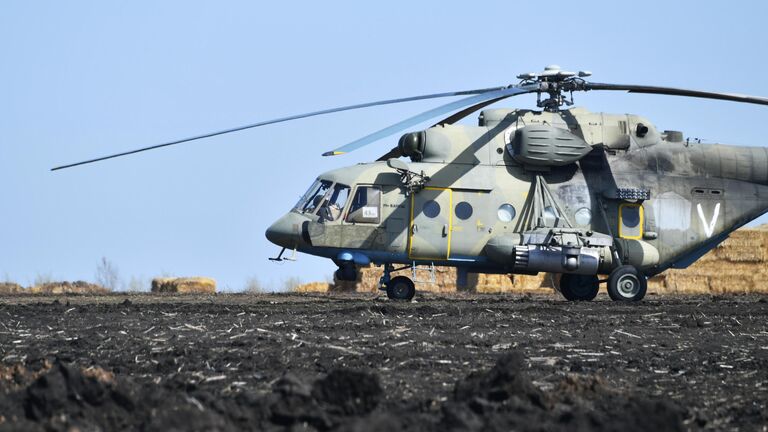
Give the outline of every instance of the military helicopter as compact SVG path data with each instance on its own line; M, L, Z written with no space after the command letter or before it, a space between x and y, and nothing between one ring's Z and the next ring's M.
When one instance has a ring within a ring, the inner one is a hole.
M392 271L416 267L456 266L459 286L466 284L468 273L535 274L542 272L560 275L557 288L567 300L593 300L603 282L614 301L640 301L646 293L647 278L671 268L685 268L724 240L733 231L768 211L768 148L690 142L678 131L659 131L644 116L595 113L573 106L573 92L599 90L695 97L768 105L768 98L652 86L587 82L590 71L570 72L552 64L542 72L519 74L517 85L408 97L334 108L256 123L52 168L58 170L260 126L365 107L453 96L469 96L416 115L324 154L328 156L344 154L436 117L451 114L427 129L402 135L397 146L374 162L345 167L321 174L294 207L265 231L268 239L282 248L275 260L283 260L286 250L330 258L338 266L337 279L355 281L359 266L375 264L383 267L380 286L391 299L410 300L416 291L413 279L406 276L390 277ZM484 109L476 126L456 125L459 120L504 98L536 92L538 109Z

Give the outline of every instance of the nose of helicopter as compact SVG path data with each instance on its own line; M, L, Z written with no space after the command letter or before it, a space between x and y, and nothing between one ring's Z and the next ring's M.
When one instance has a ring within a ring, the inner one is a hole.
M302 225L309 220L298 214L290 212L286 214L273 223L264 233L269 241L279 246L292 249L303 244L302 233Z

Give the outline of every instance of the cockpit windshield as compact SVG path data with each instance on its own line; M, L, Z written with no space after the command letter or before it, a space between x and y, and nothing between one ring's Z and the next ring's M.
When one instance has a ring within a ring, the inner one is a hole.
M322 219L332 221L339 219L349 196L350 187L339 183L333 187L333 191L327 201L323 203L319 213Z
M294 208L296 210L303 213L313 213L322 202L323 198L330 188L332 184L332 181L322 180L316 180L309 189L302 197Z
M326 220L333 221L339 219L349 197L350 187L339 183L334 185L331 181L318 179L302 197L294 208L294 210L304 213L317 214L321 216L321 221Z

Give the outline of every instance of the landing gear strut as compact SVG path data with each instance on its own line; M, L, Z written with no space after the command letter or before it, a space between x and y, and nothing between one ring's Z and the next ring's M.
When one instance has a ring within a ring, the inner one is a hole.
M639 301L643 299L646 293L647 287L647 278L633 266L629 265L623 265L614 269L609 276L608 281L608 293L612 300L617 301Z

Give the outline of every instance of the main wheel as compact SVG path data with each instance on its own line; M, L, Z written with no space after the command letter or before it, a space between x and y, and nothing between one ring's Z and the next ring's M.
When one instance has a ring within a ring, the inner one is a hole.
M599 278L595 275L563 274L560 280L560 291L564 298L570 301L590 301L595 298L599 290Z
M404 276L397 276L389 281L386 288L388 297L394 300L404 300L409 301L415 296L415 286L412 280Z
M617 301L639 301L643 299L647 290L647 282L646 277L639 272L634 266L628 265L623 265L613 270L609 276L608 283L608 293L612 300Z
M345 263L340 265L335 274L337 280L346 281L357 281L357 269L353 263Z

